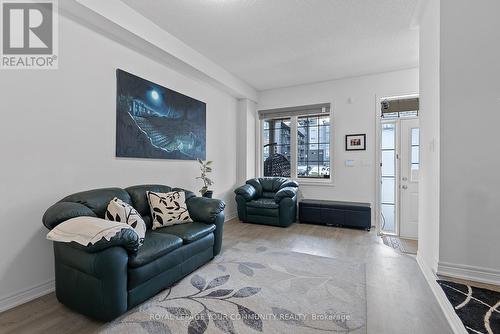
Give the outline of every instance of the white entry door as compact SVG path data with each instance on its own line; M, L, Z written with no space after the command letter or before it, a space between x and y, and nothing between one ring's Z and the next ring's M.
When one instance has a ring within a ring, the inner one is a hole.
M418 234L418 189L420 162L420 156L419 152L420 144L420 132L418 119L400 119L400 166L399 181L400 205L399 236L407 238L417 238Z

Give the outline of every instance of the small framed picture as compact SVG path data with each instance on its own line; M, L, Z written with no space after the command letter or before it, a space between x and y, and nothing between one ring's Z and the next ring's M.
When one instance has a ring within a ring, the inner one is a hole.
M366 150L366 134L354 134L352 135L346 135L346 151Z

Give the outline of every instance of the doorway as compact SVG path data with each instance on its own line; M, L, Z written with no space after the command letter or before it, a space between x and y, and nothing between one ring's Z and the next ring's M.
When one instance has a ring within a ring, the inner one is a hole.
M418 233L418 188L420 164L420 132L418 114L418 96L406 96L379 99L379 108L378 155L379 163L377 184L378 194L378 232L383 235L394 236L409 239L417 239Z

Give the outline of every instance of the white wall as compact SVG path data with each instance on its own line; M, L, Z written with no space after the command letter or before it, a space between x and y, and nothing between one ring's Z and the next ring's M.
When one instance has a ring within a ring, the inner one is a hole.
M238 184L244 184L246 180L255 177L255 158L256 132L255 130L257 119L256 103L248 99L241 99L238 101L237 124L237 176Z
M418 68L399 71L331 81L314 84L297 86L260 92L258 110L330 102L333 107L334 150L333 155L334 186L312 186L303 184L300 189L305 198L325 199L366 202L375 204L376 170L375 162L376 158L375 142L376 118L376 98L380 97L407 94L413 94L418 92ZM360 152L345 152L345 134L367 133L367 150ZM355 160L355 167L345 167L346 159Z
M474 275L474 271L484 278L496 279L496 283L500 285L500 218L498 213L500 181L500 146L498 136L500 120L500 31L500 2L496 0L485 0L473 3L467 0L441 0L441 85L441 110L440 114L441 134L440 146L441 156L440 209L439 272L456 271Z
M439 75L440 67L440 1L427 1L421 17L420 28L420 53L419 57L420 65L420 117L421 139L420 155L421 163L419 179L419 240L418 255L421 261L435 272L437 268L439 251L439 170L439 138L440 130L439 126L440 90L440 79Z
M193 179L199 171L195 161L127 159L115 159L115 104L116 88L115 69L120 68L207 103L207 158L214 161L215 196L227 200L227 215L235 213L232 191L236 184L236 122L237 100L226 93L184 76L60 16L60 69L52 71L1 71L0 78L1 119L0 124L0 186L0 222L4 239L0 246L0 304L8 296L52 280L54 276L51 242L45 240L46 229L42 226L41 218L46 208L64 196L79 191L99 187L132 185L146 183L159 183L183 187L197 191L201 184Z

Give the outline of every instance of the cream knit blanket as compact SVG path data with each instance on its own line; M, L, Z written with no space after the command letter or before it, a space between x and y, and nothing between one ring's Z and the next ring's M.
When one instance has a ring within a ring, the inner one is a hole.
M48 233L46 237L49 240L61 242L76 242L84 246L95 243L104 237L108 241L119 232L123 229L134 229L126 223L115 222L93 217L82 216L70 219L58 225Z

